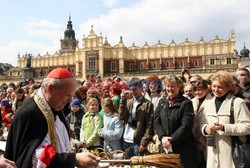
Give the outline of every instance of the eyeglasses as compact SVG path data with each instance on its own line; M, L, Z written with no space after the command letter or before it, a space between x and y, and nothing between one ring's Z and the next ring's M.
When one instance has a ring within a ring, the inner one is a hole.
M195 81L190 81L190 84L195 84L197 82Z

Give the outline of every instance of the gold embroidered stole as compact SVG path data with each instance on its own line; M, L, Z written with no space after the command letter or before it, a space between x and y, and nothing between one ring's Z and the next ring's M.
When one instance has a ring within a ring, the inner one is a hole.
M58 150L58 148L57 137L55 124L54 117L52 110L47 108L46 105L46 101L45 103L46 99L45 101L42 97L40 97L37 91L34 95L34 99L39 108L42 112L46 119L48 127L48 133L50 138L51 144L56 150L57 152Z

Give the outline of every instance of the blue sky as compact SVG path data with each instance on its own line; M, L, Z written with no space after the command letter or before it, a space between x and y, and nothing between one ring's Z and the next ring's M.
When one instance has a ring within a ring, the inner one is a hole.
M111 45L115 45L119 42L120 36L123 36L123 40L126 46L130 47L134 41L137 46L143 46L146 40L149 45L155 45L160 39L163 44L169 44L173 38L177 43L181 43L187 38L191 41L198 42L200 37L204 37L205 41L209 41L215 38L216 35L223 39L227 39L232 29L236 34L236 48L239 52L243 47L243 43L246 42L246 47L250 49L250 16L249 12L250 6L250 1L244 0L152 0L45 0L41 1L35 0L0 0L0 14L1 18L0 35L0 62L10 63L16 67L17 61L17 53L23 55L27 52L36 56L39 52L42 56L48 51L51 55L60 49L60 40L63 36L70 12L73 23L73 27L80 42L80 48L83 35L88 35L92 24L96 34L102 33L104 37L107 37Z

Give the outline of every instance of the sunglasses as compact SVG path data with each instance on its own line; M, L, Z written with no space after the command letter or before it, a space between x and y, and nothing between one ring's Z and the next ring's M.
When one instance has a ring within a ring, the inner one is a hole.
M192 84L196 83L196 81L190 81L190 84Z

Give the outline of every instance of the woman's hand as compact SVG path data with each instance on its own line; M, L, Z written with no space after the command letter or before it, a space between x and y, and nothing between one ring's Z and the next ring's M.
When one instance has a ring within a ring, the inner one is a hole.
M205 132L209 135L210 135L216 132L215 128L214 130L214 125L207 125L205 129Z
M224 131L224 125L223 124L215 123L214 124L214 130L217 131Z
M172 145L171 144L168 137L163 137L161 141L162 141L162 144L164 148L168 148Z
M223 124L215 123L212 125L207 125L205 129L205 132L209 135L214 133L218 131L224 131L224 125Z

